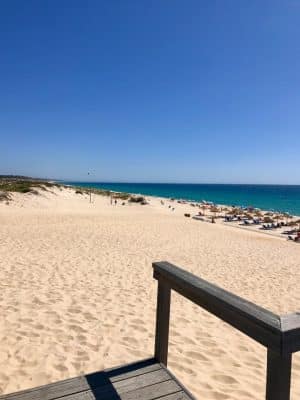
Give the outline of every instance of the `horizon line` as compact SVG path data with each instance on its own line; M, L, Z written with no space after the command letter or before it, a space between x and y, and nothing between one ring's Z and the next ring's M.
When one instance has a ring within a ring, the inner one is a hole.
M280 183L238 183L236 182L232 183L228 182L224 183L216 182L197 182L199 183L193 182L156 182L150 181L152 182L132 181L95 181L91 181L68 179L52 179L58 182L82 183L99 184L147 184L170 185L174 184L181 185L244 185L253 186L251 185L272 186L300 186L300 184Z

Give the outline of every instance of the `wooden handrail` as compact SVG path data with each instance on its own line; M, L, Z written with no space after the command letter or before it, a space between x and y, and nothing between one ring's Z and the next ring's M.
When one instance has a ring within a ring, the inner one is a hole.
M154 278L158 280L158 291L155 348L155 359L167 366L171 289L172 289L245 334L268 348L267 360L267 377L266 400L288 400L290 396L290 381L292 353L300 350L300 314L296 313L283 316L277 315L269 311L204 280L190 273L167 262L153 262Z

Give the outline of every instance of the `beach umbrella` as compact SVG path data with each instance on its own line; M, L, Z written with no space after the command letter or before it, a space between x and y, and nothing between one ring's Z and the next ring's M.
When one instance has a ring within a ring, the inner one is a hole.
M288 223L289 226L295 226L299 224L295 221L291 221L289 222Z
M269 216L265 216L264 218L264 222L267 223L273 223L274 222L272 218Z
M259 210L256 210L255 212L255 216L258 217L263 217L263 213Z
M243 214L243 210L242 209L237 207L233 207L231 210L230 212L229 210L229 214L234 215L241 215Z
M253 215L250 213L248 212L244 214L245 217L249 219L253 219Z
M281 214L280 213L276 213L274 217L277 221L277 224L280 218L281 220Z

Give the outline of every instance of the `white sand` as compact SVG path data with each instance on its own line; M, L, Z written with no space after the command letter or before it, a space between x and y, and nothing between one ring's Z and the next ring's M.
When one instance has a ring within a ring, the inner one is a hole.
M6 393L35 386L151 356L153 352L156 298L156 282L152 277L151 263L155 260L168 260L204 278L277 313L293 312L300 309L300 246L283 240L218 224L209 224L182 217L184 212L193 212L190 206L176 204L174 213L168 207L169 201L163 207L158 199L151 198L151 205L111 206L108 197L94 196L94 204L89 204L87 196L76 195L72 189L60 191L56 188L53 193L44 193L40 196L26 195L14 195L14 200L10 205L0 204L0 393ZM263 347L174 293L172 297L169 367L198 398L243 400L264 398L266 352ZM292 399L300 399L300 357L295 355L293 361Z

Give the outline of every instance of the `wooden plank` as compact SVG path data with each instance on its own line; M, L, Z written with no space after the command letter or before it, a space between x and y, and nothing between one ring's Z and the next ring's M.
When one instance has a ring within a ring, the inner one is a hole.
M125 366L114 367L109 369L105 369L103 372L109 380L111 382L116 382L125 379L151 372L161 369L160 364L153 358L148 359L124 365ZM89 377L89 382L91 382L91 374L89 375L85 375Z
M153 385L136 390L132 392L126 393L120 396L121 400L150 400L162 397L167 395L176 393L181 391L181 389L174 380L170 380L154 385Z
M266 400L289 400L290 398L291 367L291 354L283 355L268 349L267 356L267 375L266 396Z
M96 398L93 392L94 391L85 391L83 392L75 393L65 397L60 398L62 399L75 400L96 400ZM44 399L39 399L42 400ZM99 399L98 397L97 399Z
M163 400L191 400L189 396L183 391L181 391L163 397ZM161 396L160 398L162 398Z
M31 389L27 390L0 396L0 400L52 400L62 396L84 391L90 389L90 387L85 377L80 376L80 377L73 378L66 380L49 384ZM99 385L104 384L102 375L99 375Z
M172 380L168 380L163 382L135 389L131 391L122 393L123 392L118 393L113 391L105 393L106 394L101 393L97 390L74 394L63 398L63 400L149 400L158 399L162 397L170 395L175 395L168 400L187 400L178 384Z
M194 396L189 391L176 377L172 372L163 365L161 365L162 369L166 370L171 379L178 384L178 385L181 389L186 395L190 400L196 400Z
M156 323L155 346L154 352L155 354L155 359L159 362L167 366L168 350L169 330L170 310L171 290L169 285L163 282L159 281L158 284L157 302Z
M87 390L96 388L100 386L108 384L110 382L115 382L130 378L161 369L161 366L153 359L149 359L119 367L112 368L102 371L57 382L23 391L21 391L14 393L0 396L0 400L52 400L58 397L66 396L73 393L82 392Z
M280 317L267 310L237 296L214 285L194 275L167 262L153 262L154 278L170 286L174 290L234 327L264 345L273 349L277 350L281 348L281 326Z
M122 393L126 391L130 391L142 387L155 384L170 379L168 372L160 368L159 370L140 375L123 380L115 382L112 384L114 388L118 393ZM96 389L97 391L101 391L101 393L105 391L105 387L104 386ZM108 386L112 385L105 385Z
M180 386L175 382L171 380L169 375L167 371L162 369L149 373L131 378L127 380L120 381L87 391L91 394L97 399L106 400L118 398L126 398L126 394L130 392L130 397L134 398L135 395L133 393L146 388L154 388L149 390L149 394L150 396L150 391L158 389L160 385L166 382L173 382L172 387L177 389L165 394L175 393L173 392L181 390ZM80 393L75 393L68 396L63 397L64 400L71 400L80 399ZM85 399L88 394L84 393ZM169 388L169 384L165 387ZM163 384L163 389L165 386Z
M284 354L296 352L300 350L300 313L294 313L286 315L281 317L282 342L282 346L281 353Z

